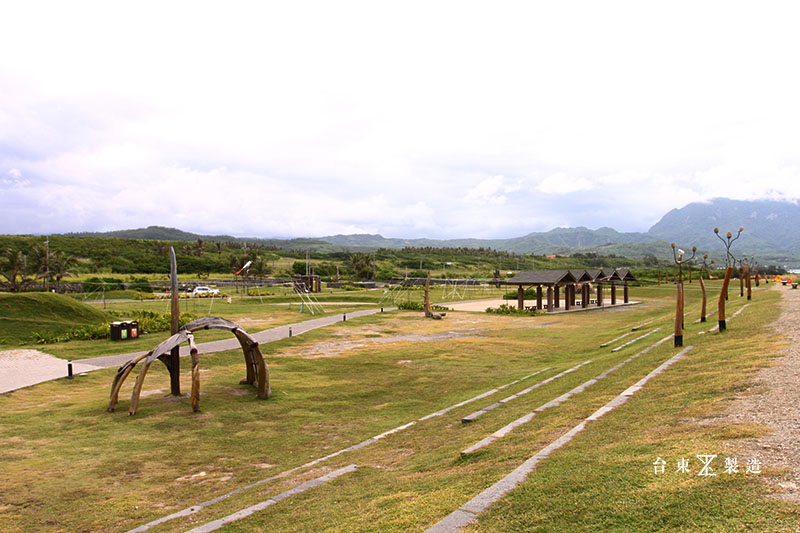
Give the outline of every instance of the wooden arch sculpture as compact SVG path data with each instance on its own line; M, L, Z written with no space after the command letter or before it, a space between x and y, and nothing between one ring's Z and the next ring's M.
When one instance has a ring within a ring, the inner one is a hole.
M129 415L134 415L138 408L139 398L144 379L150 366L156 359L161 360L169 369L169 356L172 349L188 341L192 363L191 403L194 411L199 411L199 364L198 351L194 341L193 332L204 329L222 329L230 331L236 336L244 353L246 368L246 378L239 383L244 384L257 385L257 396L262 399L270 397L269 373L258 343L252 336L232 322L219 317L203 317L185 325L178 332L162 342L149 352L131 359L119 368L112 383L108 412L114 412L120 390L125 380L138 363L144 361L133 389L129 411Z

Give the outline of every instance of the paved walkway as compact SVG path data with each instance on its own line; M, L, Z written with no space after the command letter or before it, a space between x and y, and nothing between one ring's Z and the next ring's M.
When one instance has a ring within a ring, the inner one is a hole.
M67 372L67 361L41 354L48 359L47 372L34 373L18 366L13 369L3 367L0 361L0 369L6 380L0 383L0 394L66 376ZM291 327L294 336L322 327L343 321L344 315L349 319L381 313L381 308L375 308L350 312L345 315L336 314L264 330L251 335L261 344L263 344L287 338ZM74 372L78 373L112 367L118 367L134 357L147 353L143 351L83 359L74 363ZM234 336L228 339L197 344L198 354L211 353L242 348ZM189 356L188 346L181 346L180 356ZM38 368L43 368L43 360L29 361ZM396 307L385 307L386 311L396 310Z

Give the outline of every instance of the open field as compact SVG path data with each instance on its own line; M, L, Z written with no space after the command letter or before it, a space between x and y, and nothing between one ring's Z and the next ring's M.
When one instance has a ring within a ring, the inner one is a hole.
M150 369L137 416L125 414L132 380L125 384L116 413L105 412L113 369L97 371L72 381L60 380L0 396L0 528L5 531L127 530L304 464L411 422L416 423L359 448L302 468L156 527L152 531L183 531L263 501L304 482L355 463L359 468L227 526L229 531L423 530L447 516L677 353L670 340L628 360L670 333L674 321L673 286L633 288L630 295L643 305L586 313L516 317L451 311L443 321L425 321L419 313L395 312L352 320L262 346L270 369L273 397L259 402L251 387L237 384L245 374L239 350L201 356L201 413L192 413L188 398L168 398L169 376L161 365ZM767 433L770 429L752 423L708 424L786 344L784 337L765 327L778 318L781 287L756 289L752 303L730 322L728 332L697 335L716 324L716 315L697 325L699 285L686 285L687 308L685 346L695 346L686 357L649 382L624 405L589 425L574 440L543 461L528 479L479 518L470 530L495 531L655 530L796 530L800 525L797 505L765 497L774 490L743 470L749 455L739 455L740 474L723 474L722 457L736 456L736 440ZM626 364L480 450L464 457L459 453L491 433L628 359ZM236 302L226 317L237 320L282 320L280 306ZM560 376L464 425L460 418L549 378ZM537 372L497 393L432 418L420 418ZM699 477L697 454L718 454L715 477ZM746 303L732 285L729 318ZM675 461L684 457L691 460L692 475L675 473ZM659 456L669 461L665 474L654 475L653 463ZM642 324L644 328L607 347L599 346ZM709 313L716 308L716 282L709 284ZM658 328L657 332L615 352L611 349ZM781 472L765 463L763 475L780 476ZM112 304L124 311L139 303ZM197 341L211 340L211 333L201 332ZM132 343L113 343L127 352Z

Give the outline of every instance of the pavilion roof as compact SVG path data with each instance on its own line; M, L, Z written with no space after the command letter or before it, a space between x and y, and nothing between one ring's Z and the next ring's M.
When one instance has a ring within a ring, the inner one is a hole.
M628 269L624 268L619 268L615 270L622 281L637 281L634 275Z
M587 270L584 269L580 270L568 270L575 278L577 282L590 282L595 279L589 274Z
M570 283L575 283L578 279L568 270L541 270L537 271L522 271L517 274L512 279L502 282L506 284L531 285L554 285Z

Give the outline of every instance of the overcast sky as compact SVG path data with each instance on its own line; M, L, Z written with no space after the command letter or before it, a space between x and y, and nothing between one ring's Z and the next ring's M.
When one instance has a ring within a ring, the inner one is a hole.
M319 236L340 233L379 233L388 237L510 237L560 226L613 227L621 231L645 231L670 209L720 196L742 199L800 197L800 40L798 3L674 2L291 2L60 2L52 3L4 2L0 18L0 233L95 231L162 225L196 232L265 237Z

